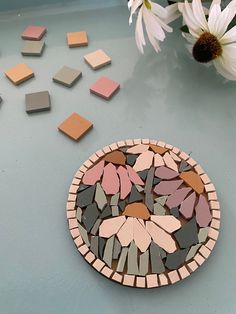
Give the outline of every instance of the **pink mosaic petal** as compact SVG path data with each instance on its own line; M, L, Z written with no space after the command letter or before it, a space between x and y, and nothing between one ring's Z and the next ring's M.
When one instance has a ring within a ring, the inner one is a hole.
M129 177L132 183L135 184L140 185L144 185L144 183L138 175L131 166L127 165L126 167L128 172Z
M86 172L85 173L83 177L82 182L87 185L93 185L100 180L101 177L103 173L104 167L105 162L102 160L93 167Z
M128 246L133 240L134 235L133 228L133 222L135 218L129 217L126 220L126 221L120 229L118 233L117 232L117 236L119 240L121 245L124 247ZM122 217L124 217L123 215Z
M148 248L151 242L151 238L149 234L146 230L144 226L136 219L135 218L133 222L134 234L134 242L141 252L145 252Z
M102 185L103 189L107 195L113 195L119 192L120 183L119 180L118 175L116 171L116 167L111 163L109 163L109 164L105 166L104 171L102 182Z
M120 216L118 217L110 218L103 221L100 226L99 229L99 235L100 237L109 238L113 235L117 233L123 224L125 223L126 219L124 216Z
M124 167L120 166L117 171L118 174L120 178L120 197L121 199L125 199L128 196L131 191L132 185L128 175L128 173L126 169Z
M197 193L193 192L183 201L179 210L181 214L182 214L184 218L189 219L193 216L194 207L196 199L196 194Z
M162 181L157 185L155 186L154 191L157 195L164 195L173 194L183 182L183 180L175 180L171 181Z
M209 205L206 199L202 194L201 196L200 194L198 203L195 208L196 216L196 220L200 228L201 227L207 227L209 224L212 218L210 211Z
M140 154L148 150L149 149L149 145L140 144L135 146L134 146L128 149L127 152L127 153L134 154Z
M176 163L168 152L167 151L163 157L164 161L166 165L166 166L175 171L178 172L178 167Z
M166 167L162 166L162 167L157 168L155 172L155 176L160 178L163 179L171 179L176 178L179 174L179 173Z
M136 160L135 165L134 164L133 168L136 172L146 170L144 169L149 169L151 166L153 161L154 153L151 151L147 151L141 154L140 154Z
M163 229L169 233L171 233L181 228L181 224L179 220L173 216L171 215L160 216L156 215L151 215L151 220L154 222Z
M178 190L176 190L173 194L169 196L166 202L166 204L170 209L176 207L180 205L188 194L192 189L190 188L182 188Z
M164 166L165 164L163 158L160 154L156 153L154 156L154 166L157 167Z
M147 221L146 224L146 228L148 232L151 236L154 242L166 251L166 252L171 253L175 252L177 249L176 244L172 237L162 229L156 225L156 224L151 221Z

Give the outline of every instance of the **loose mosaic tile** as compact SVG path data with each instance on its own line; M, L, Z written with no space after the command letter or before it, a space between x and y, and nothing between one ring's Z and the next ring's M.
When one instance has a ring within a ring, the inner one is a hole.
M85 31L81 31L79 32L71 32L67 33L67 43L70 48L85 46L89 45L88 44L88 42L87 33Z
M93 70L96 70L105 66L111 63L111 59L104 51L100 49L101 50L97 50L84 56L84 60L90 65Z
M24 56L41 56L45 47L45 42L43 41L25 41L24 44L23 48L21 50L21 54Z
M45 34L47 30L45 27L40 26L36 26L30 25L23 31L21 35L22 39L27 40L37 40L37 41L42 39L42 38Z
M5 72L6 77L13 83L16 85L18 85L31 78L34 77L34 72L25 64L19 64L11 68L6 71Z
M128 139L107 146L93 154L77 171L70 187L67 205L67 217L71 234L78 249L87 261L97 270L107 277L124 285L149 288L172 284L187 277L201 265L210 254L219 235L220 219L220 208L213 184L209 183L205 174L192 158L169 145L163 142L138 139L134 140ZM195 183L195 177L205 187L201 194ZM194 180L190 183L188 175L194 171ZM155 154L159 156L159 164L155 165ZM160 154L159 146L168 150ZM173 169L174 163L178 167L177 171ZM160 164L165 159L167 165ZM128 162L130 156L135 158ZM158 151L153 147L158 145Z
M90 92L107 100L108 100L113 97L113 96L120 88L120 84L115 81L103 76L104 77L99 78L90 88Z
M39 92L28 94L25 95L26 112L29 113L38 112L43 111L50 110L51 107L50 96L48 91L41 91L43 92Z
M65 134L74 140L78 140L93 127L93 124L92 123L76 113L73 113L65 120L58 126L58 129Z
M76 69L71 68L67 66L64 66L54 75L53 80L55 82L61 84L67 87L70 87L74 85L82 76L82 72Z

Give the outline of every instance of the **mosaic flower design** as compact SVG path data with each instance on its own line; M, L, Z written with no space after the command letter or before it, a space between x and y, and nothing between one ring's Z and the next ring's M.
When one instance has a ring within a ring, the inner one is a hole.
M81 253L89 263L106 276L124 284L139 286L152 287L172 283L184 278L197 268L208 256L211 251L218 236L219 222L219 205L215 191L208 177L192 158L169 145L165 145L161 142L150 141L144 143L140 143L129 145L125 143L120 148L116 147L108 152L98 155L93 163L89 162L83 172L77 174L76 188L72 185L73 194L69 199L68 207L69 223L72 235Z

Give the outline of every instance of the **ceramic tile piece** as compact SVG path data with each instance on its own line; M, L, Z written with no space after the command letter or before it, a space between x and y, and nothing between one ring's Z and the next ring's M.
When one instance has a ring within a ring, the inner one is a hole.
M92 204L87 206L85 210L83 211L82 222L84 225L88 233L89 232L90 232L96 221L99 215L99 211L96 203L94 203Z
M109 77L102 76L104 77L100 77L90 88L90 92L107 100L108 100L113 97L113 96L120 88L120 84L117 82L108 78Z
M194 206L196 201L196 194L197 193L193 192L183 201L180 207L180 212L183 216L184 218L188 219L192 218L194 210Z
M187 255L185 260L188 261L193 258L196 254L201 245L202 244L195 244L197 245L193 245L190 249Z
M6 77L13 83L16 85L18 85L31 78L34 77L34 74L32 70L25 64L19 64L11 68L6 71L5 72Z
M120 166L119 168L118 166L117 172L119 176L120 180L120 199L122 200L124 199L130 194L132 186L131 182L128 175L128 172L124 167Z
M126 219L124 216L120 216L118 217L110 218L102 221L102 222L99 228L99 235L100 237L109 238L114 235L120 230L121 226L125 223Z
M97 183L96 186L95 198L95 202L96 202L99 209L102 210L105 206L106 204L107 206L107 199L105 194L102 188L100 183Z
M126 221L120 229L117 234L117 236L122 246L127 246L132 242L133 238L133 222L134 218L132 217L128 217ZM120 216L123 217L125 216Z
M115 272L112 277L112 279L116 281L117 282L121 283L122 281L122 275L119 274Z
M221 215L219 210L212 210L212 216L213 218L220 219Z
M210 250L205 246L203 244L199 250L199 252L204 258L208 258L211 252L211 250Z
M82 73L81 71L67 66L64 66L54 75L53 80L55 82L61 84L67 87L71 87L82 77Z
M158 225L160 227L169 233L172 233L177 230L181 228L181 224L180 221L173 216L169 215L161 216L151 215L151 221L152 221Z
M85 244L81 246L80 246L78 250L79 250L79 252L83 255L85 255L89 250L88 246Z
M107 277L108 278L110 278L112 274L112 270L109 268L105 266L102 270L101 273Z
M135 241L132 241L129 248L128 253L128 254L127 273L130 275L137 275L139 274L138 263L138 251L137 247L134 242Z
M154 210L154 205L153 194L151 193L145 193L145 204L149 210L149 211L153 212Z
M162 195L173 194L183 182L183 180L175 180L171 181L163 181L158 184L154 189L154 192L158 195Z
M144 276L148 273L149 267L149 250L146 251L142 254L139 256L139 275Z
M146 151L146 152L141 153L136 160L135 165L134 164L133 168L136 172L141 171L147 169L149 169L152 164L154 155L154 153L150 151Z
M116 271L119 272L123 272L127 257L128 252L128 248L126 247L124 247L124 249L123 247L120 255L119 262L118 262Z
M45 42L43 41L25 41L24 44L23 48L21 50L21 54L24 56L41 56L45 47Z
M80 224L78 224L78 228L80 233L80 237L81 236L83 240L89 248L90 245L90 242L88 236L88 234L85 228Z
M204 174L200 176L202 181L203 181L204 184L207 184L211 182L211 181L207 174Z
M111 163L110 163L105 166L103 176L102 185L103 189L107 195L113 195L118 193L119 191L120 184L117 172L116 171L116 167Z
M164 206L168 197L169 196L163 196L156 198L155 201L156 202L163 206Z
M112 211L111 206L107 205L103 210L101 214L100 215L101 220L102 219L106 218L110 216L112 216Z
M179 268L184 262L188 252L188 249L182 249L184 250L179 250L171 254L167 254L166 263L165 261L165 266L170 270L175 270Z
M199 194L203 193L204 189L204 186L202 181L199 175L197 174L193 171L186 171L188 172L183 172L180 174L180 178L184 180L184 182L192 188Z
M181 249L182 248L187 248L193 245L198 243L198 230L196 222L196 218L195 217L183 225L181 229L177 231L174 235Z
M163 259L166 258L167 254L162 248L159 248L161 258Z
M146 193L150 193L152 189L153 184L154 174L155 171L154 167L151 167L148 171L148 172L145 185L144 192Z
M191 272L194 272L198 267L197 263L194 261L191 262L187 264L187 265Z
M29 25L22 33L21 35L22 39L27 40L41 40L44 35L45 35L46 31L47 31L45 27L39 26L37 26Z
M216 230L212 228L209 228L209 234L208 234L210 238L215 239L213 240L217 240L217 239L219 235L219 231Z
M168 280L165 274L160 274L159 277L160 282L161 286L168 285Z
M132 286L134 286L135 276L133 275L124 275L123 285Z
M124 211L124 210L126 206L126 201L122 200L124 201L120 201L118 204L120 210L123 211Z
M210 208L214 210L219 210L220 209L220 205L218 201L210 201Z
M209 227L204 227L206 228L200 228L198 233L198 237L199 243L204 243L206 241L209 231Z
M101 219L100 218L98 219L97 220L94 225L90 232L92 235L97 235L99 228L99 227L101 223Z
M95 185L86 189L81 192L78 193L76 204L77 206L82 208L87 206L93 203L94 197L96 187Z
M146 206L142 203L138 203L140 202L136 203L132 203L127 205L122 215L124 215L130 217L140 218L146 220L148 220L150 216L150 214Z
M204 263L205 259L205 258L198 253L197 253L195 257L194 256L194 260L198 263L196 264L201 265Z
M131 181L133 184L137 184L143 186L144 184L144 183L140 177L134 170L133 168L128 165L126 166L128 173L129 177Z
M133 222L134 241L134 242L141 252L145 252L148 248L151 242L151 238L149 234L146 230L144 226L137 220L135 219Z
M73 238L74 239L80 236L79 230L77 229L74 229L70 230L71 235Z
M92 252L88 252L86 256L85 255L85 260L89 263L91 264L95 259L95 256Z
M180 216L178 207L176 207L171 209L170 210L170 214L174 216L175 218L179 218L179 216Z
M159 154L157 152L154 156L154 166L156 167L160 167L165 165L165 163L162 156Z
M29 113L38 112L48 110L50 110L51 107L50 96L48 91L40 91L42 92L37 92L29 94L26 94L25 97L26 112Z
M79 32L71 32L67 33L67 43L70 48L85 46L89 45L88 44L88 42L87 33L85 31L81 31Z
M213 184L207 184L203 187L205 187L206 192L215 192L215 188Z
M146 276L147 282L147 287L149 288L153 288L158 287L158 276L155 274L150 274Z
M185 198L192 190L191 188L183 188L176 190L174 193L169 196L166 202L166 206L170 208L173 208L178 206L183 202Z
M90 246L90 250L94 253L96 257L99 257L98 248L98 239L100 239L96 236L92 236L91 239Z
M131 192L130 193L128 202L131 203L137 202L138 201L142 201L143 199L143 195L139 192L138 191L136 187L136 186L133 185L131 189Z
M159 178L155 178L154 176L153 185L155 186L161 182L162 180Z
M181 159L173 152L171 151L169 152L171 157L172 157L174 161L181 162Z
M219 229L220 227L220 221L216 219L212 219L210 226L215 229Z
M84 60L88 63L93 70L96 70L105 66L111 63L111 59L103 50L99 49L100 50L97 50L84 56Z
M146 286L146 282L145 277L136 277L136 287L141 288L145 288Z
M121 245L119 241L118 242L117 238L114 239L113 254L113 259L118 259L121 251Z
M187 266L182 266L182 267L178 269L178 271L181 277L181 279L184 279L190 275L190 273L186 267Z
M198 202L195 208L196 216L196 220L200 228L201 227L207 227L209 224L212 218L210 211L209 205L206 199L203 195L200 195L199 198Z
M207 247L211 250L213 250L214 247L216 243L217 242L211 239L209 239L205 245L207 246L205 247Z
M103 258L104 250L106 244L106 240L103 238L99 237L99 257L102 258Z
M217 196L216 192L210 192L212 193L208 193L208 199L209 201L216 200L217 200Z
M159 274L165 272L165 267L163 263L162 259L160 255L159 247L153 242L152 242L150 246L150 250L151 268L151 272L157 274Z
M78 249L83 243L84 243L81 237L79 237L81 236L77 237L74 241Z
M158 154L162 155L168 151L170 149L162 147L156 145L150 144L149 145L150 147L155 154Z
M173 253L177 248L175 242L171 236L162 229L159 227L154 223L150 221L147 221L146 224L146 228L148 232L151 236L154 242L159 246L169 253Z
M169 271L168 276L171 282L171 284L173 284L179 281L180 279L180 278L177 271L175 270L174 270L170 272Z
M116 151L111 152L104 156L103 159L104 160L107 162L110 162L114 164L121 165L125 165L126 159L126 158L123 152L119 151L116 150Z
M148 168L147 170L145 170L138 172L138 176L143 180L146 180L148 172Z
M126 161L128 165L133 166L135 163L138 156L136 155L128 155Z
M175 171L178 172L178 167L176 163L168 152L166 152L163 157L164 161L166 165L166 166Z
M154 205L154 209L153 211L154 215L158 215L162 216L165 215L166 211L166 210L163 206L158 203L155 203Z
M162 167L158 167L155 172L155 176L160 178L163 179L169 180L170 179L177 178L175 177L179 176L179 173L175 171L164 166L160 166Z
M82 179L83 183L87 185L93 185L100 180L103 173L105 162L102 160L99 162L94 166L88 170L87 170Z
M118 205L119 198L120 194L118 193L112 196L110 201L110 205Z
M111 267L112 261L113 250L114 242L114 236L113 236L109 238L106 243L104 250L103 261L110 267Z
M71 138L75 140L78 140L93 127L93 124L92 123L76 113L72 113L68 118L61 123L58 127L59 130Z
M112 215L114 217L119 216L119 207L117 205L113 205L112 207L111 205Z
M144 191L144 188L143 187L139 185L135 185L135 186L139 193Z
M179 166L179 172L187 171L192 169L192 165L191 167L185 160L182 160Z
M148 151L149 147L149 145L139 144L130 148L128 148L126 152L130 154L140 154L144 152Z

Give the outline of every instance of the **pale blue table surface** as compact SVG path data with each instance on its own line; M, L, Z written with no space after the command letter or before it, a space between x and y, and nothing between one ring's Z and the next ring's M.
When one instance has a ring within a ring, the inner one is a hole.
M162 47L162 53L157 56L148 44L143 57L137 50L134 39L134 27L128 27L128 12L124 1L81 1L77 3L64 5L50 5L45 7L0 14L0 70L0 92L3 99L0 109L0 287L0 314L44 314L77 313L81 314L156 313L236 313L236 252L235 248L236 230L236 199L235 186L236 168L235 164L236 150L236 83L228 82L216 74L214 68L207 68L194 63L189 56L179 30L168 36L166 42ZM106 279L89 267L76 250L67 228L65 205L70 184L75 171L93 152L110 143L122 139L139 137L161 139L188 152L205 168L217 189L222 208L222 222L221 235L215 250L208 260L196 273L176 285L152 290L139 290L121 286ZM22 57L20 53L22 42L19 35L26 25L33 24L46 25L48 29L45 54L40 58ZM58 124L74 111L94 122L94 129L80 141L76 143L57 131ZM121 91L108 103L89 93L89 87L100 75L107 75L121 83ZM50 90L53 110L32 115L25 114L24 94L41 90ZM16 88L4 76L3 71L20 62L26 62L36 73L36 77ZM83 79L70 90L52 82L52 76L63 65L79 68L83 73ZM100 47L112 57L112 65L95 72L83 62L83 55ZM67 31L87 30L89 37L89 47L69 50L64 37Z

